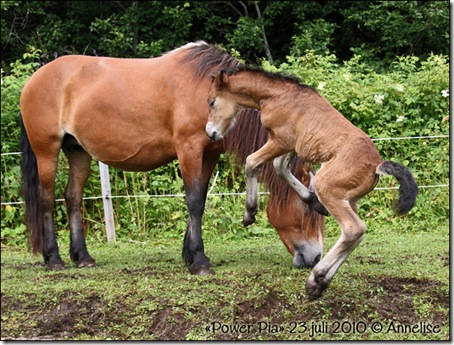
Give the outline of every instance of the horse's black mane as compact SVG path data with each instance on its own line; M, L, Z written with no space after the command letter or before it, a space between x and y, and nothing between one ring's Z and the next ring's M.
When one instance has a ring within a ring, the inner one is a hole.
M254 109L246 109L241 111L237 118L235 125L226 135L223 142L225 151L236 158L236 163L243 167L248 156L262 147L268 139L268 133L262 125L260 119L260 112ZM268 188L272 197L276 198L277 202L278 208L284 210L290 194L294 192L286 181L276 175L273 162L269 162L264 165L261 175L259 176L260 180L264 182ZM293 175L300 180L303 178L303 168L307 167L305 162L299 157L294 157L290 164Z
M204 42L196 42L196 44L185 49L185 54L180 61L183 63L194 63L194 73L196 78L202 78L208 76L214 75L222 70L233 70L245 65L244 64L226 52L215 46L207 44Z

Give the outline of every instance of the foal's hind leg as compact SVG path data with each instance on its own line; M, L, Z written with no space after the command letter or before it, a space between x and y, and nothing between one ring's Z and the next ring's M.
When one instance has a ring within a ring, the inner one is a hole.
M291 172L289 166L290 161L294 157L295 153L291 152L284 155L278 157L274 159L273 164L277 175L285 180L298 195L304 203L305 202L312 209L325 216L329 216L329 212L326 209L320 202L314 192L310 190L299 181Z
M91 267L95 265L95 260L89 254L86 247L84 232L81 216L81 209L84 186L89 176L91 159L90 155L77 143L73 137L66 137L63 145L63 149L69 161L69 172L68 183L65 192L65 198L68 212L70 231L70 258L76 263L77 267Z
M356 213L356 202L352 202L331 196L318 193L321 199L341 227L341 235L339 239L336 243L320 262L315 266L308 279L306 287L306 292L310 300L319 298L329 285L338 269L347 258L350 253L356 248L361 241L366 230L366 226Z

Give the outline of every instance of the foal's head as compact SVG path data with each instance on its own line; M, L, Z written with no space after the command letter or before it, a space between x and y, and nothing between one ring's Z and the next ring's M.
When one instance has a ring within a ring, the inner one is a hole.
M224 135L234 126L237 114L244 108L237 102L237 96L230 92L227 84L228 76L225 72L221 71L214 77L208 95L208 103L210 110L206 127L206 133L213 141L217 141L223 139Z

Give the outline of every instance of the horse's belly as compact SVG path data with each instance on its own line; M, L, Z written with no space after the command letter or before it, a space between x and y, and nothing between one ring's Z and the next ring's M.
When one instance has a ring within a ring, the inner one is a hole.
M136 143L132 146L132 141L128 142L123 141L104 145L97 142L91 143L85 143L81 139L81 144L87 152L95 158L110 166L127 171L148 171L154 169L170 162L177 158L176 153L172 142L162 141L158 143Z
M127 171L149 171L155 169L168 163L176 159L176 155L174 156L167 155L160 157L162 159L155 159L151 160L149 157L144 157L147 159L144 159L140 156L129 158L123 161L103 161L103 163L116 168Z

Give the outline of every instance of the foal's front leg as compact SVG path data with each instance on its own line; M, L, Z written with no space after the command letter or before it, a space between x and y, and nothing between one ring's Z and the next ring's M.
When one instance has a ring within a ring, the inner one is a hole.
M281 156L274 159L273 164L277 175L285 180L293 190L297 193L301 200L307 204L310 208L325 216L329 216L329 213L323 205L319 201L316 194L311 190L305 186L291 173L289 165L291 159L295 156L295 152L290 152L286 154ZM315 176L311 174L311 179Z
M273 139L269 139L263 147L254 153L247 157L245 167L247 182L246 209L243 218L243 222L244 226L248 226L254 222L258 207L258 183L257 176L261 168L265 163L282 154L285 152Z

